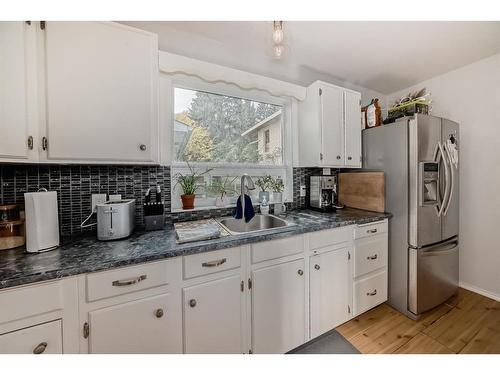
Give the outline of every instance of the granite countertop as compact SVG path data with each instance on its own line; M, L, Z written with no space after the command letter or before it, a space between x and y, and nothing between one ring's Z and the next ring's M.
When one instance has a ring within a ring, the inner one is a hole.
M334 213L325 213L309 210L296 210L280 216L294 225L261 232L227 236L216 239L182 244L177 244L175 238L175 232L172 226L160 231L135 233L127 239L103 242L96 239L95 235L78 239L49 252L29 254L22 249L0 251L0 289L48 280L98 271L173 257L232 247L326 229L356 224L363 224L390 218L390 214L351 209L344 209Z

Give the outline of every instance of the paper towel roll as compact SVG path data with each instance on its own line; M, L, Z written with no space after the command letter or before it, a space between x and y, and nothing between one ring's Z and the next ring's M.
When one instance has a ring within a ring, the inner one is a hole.
M36 252L47 251L59 246L59 225L57 199L57 192L53 191L47 192L24 193L25 201L26 231L26 250L29 252Z

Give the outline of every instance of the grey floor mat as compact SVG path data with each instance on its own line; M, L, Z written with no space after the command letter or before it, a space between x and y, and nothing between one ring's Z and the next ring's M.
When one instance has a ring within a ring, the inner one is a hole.
M332 330L317 338L291 351L286 354L360 354L360 352L341 335L336 330Z

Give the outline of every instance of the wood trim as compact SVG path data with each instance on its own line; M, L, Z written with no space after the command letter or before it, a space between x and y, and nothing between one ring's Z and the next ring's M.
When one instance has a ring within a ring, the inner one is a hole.
M459 283L459 287L463 288L476 293L500 302L500 294L495 293L478 287L468 283L461 281Z

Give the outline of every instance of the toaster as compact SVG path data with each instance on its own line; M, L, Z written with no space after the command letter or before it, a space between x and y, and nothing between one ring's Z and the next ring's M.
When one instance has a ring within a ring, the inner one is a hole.
M135 199L126 200L112 201L96 205L97 215L97 236L98 240L113 240L127 237L133 232L135 225L135 219L134 215L135 209Z

